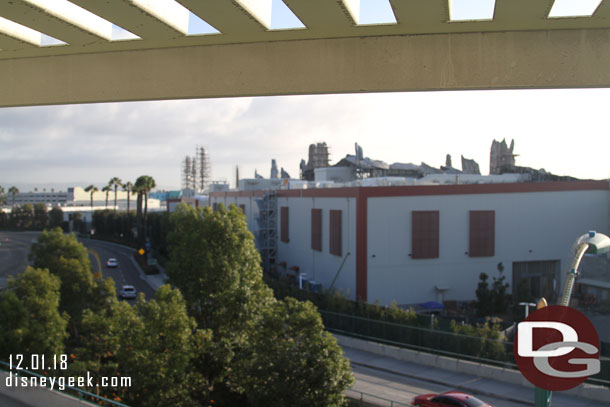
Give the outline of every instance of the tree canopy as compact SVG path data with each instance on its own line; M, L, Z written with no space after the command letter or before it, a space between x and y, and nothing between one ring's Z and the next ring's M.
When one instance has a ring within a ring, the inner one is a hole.
M304 405L337 406L344 403L343 392L353 381L348 364L335 340L324 329L321 318L313 304L299 302L291 297L282 302L274 299L271 289L263 282L259 255L242 211L233 205L228 210L221 204L216 212L207 207L197 209L180 204L171 217L173 229L168 238L171 263L165 268L171 283L182 291L189 310L202 329L211 330L213 343L198 361L214 389L212 394L229 402L244 396L251 405Z
M249 400L253 406L279 407L288 405L297 407L324 406L339 406L345 403L344 390L352 384L354 379L348 362L343 356L343 352L332 335L325 331L320 315L312 302L302 302L289 297L284 300L276 302L267 309L251 340L252 345L240 356L240 379Z
M63 353L68 316L59 313L60 285L60 279L52 274L47 270L28 267L24 272L19 274L16 278L9 278L7 289L0 291L0 359L7 359L9 354L44 354L50 358L54 355Z
M35 267L48 269L51 273L58 276L61 281L61 289L60 310L65 311L72 317L71 322L79 322L82 311L88 308L97 309L106 303L106 299L115 297L114 285L113 281L105 282L94 282L87 249L79 242L73 234L64 234L60 228L55 229L43 231L36 242L32 246L30 257Z

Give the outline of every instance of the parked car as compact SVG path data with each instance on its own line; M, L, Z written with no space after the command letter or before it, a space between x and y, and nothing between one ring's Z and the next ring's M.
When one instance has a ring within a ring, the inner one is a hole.
M116 258L109 258L106 264L108 268L114 268L118 267L118 262Z
M123 285L119 293L121 298L126 299L130 299L136 298L136 288L131 285Z
M440 394L428 394L417 396L413 399L412 406L430 407L492 407L492 406L471 395L465 393L454 391L451 391Z

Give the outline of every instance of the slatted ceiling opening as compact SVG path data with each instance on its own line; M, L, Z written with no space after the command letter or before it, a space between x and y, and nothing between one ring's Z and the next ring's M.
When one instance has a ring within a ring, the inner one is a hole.
M184 7L173 0L114 0L110 2L95 0L70 0L75 4L108 20L143 39L169 39L183 36L188 33L189 11Z
M226 34L246 34L266 31L270 27L264 25L246 10L241 5L235 1L229 0L175 0L181 4L221 33Z
M555 0L549 14L548 18L580 17L591 17L601 4L602 0Z
M396 24L396 17L395 17L391 6L389 0L360 0L359 25L380 24Z
M449 17L450 21L479 21L492 20L494 15L495 0L448 0L449 10Z
M562 18L556 8L548 18L552 7L559 7L561 0L496 0L491 21L470 20L476 18L488 18L490 14L460 16L453 11L451 21L449 0L114 0L12 0L0 2L0 16L14 23L29 19L31 25L21 25L59 40L58 42L15 30L0 22L0 58L12 58L132 50L203 45L332 38L419 34L508 31L530 31L556 29L610 28L610 0L575 0L577 4L594 1L598 6L595 11L565 13L591 15L586 18ZM378 15L383 4L390 5L383 18ZM452 0L456 7L460 2L492 0ZM98 22L89 23L83 14ZM57 43L67 45L55 47L46 46ZM393 15L397 24L392 24L389 19ZM115 27L124 28L126 33ZM139 41L119 41L132 39Z
M273 0L272 5L272 9L270 30L302 29L306 28L305 26L298 18L286 5L282 0Z
M261 25L268 29L269 29L271 25L272 5L272 0L232 0L240 5L243 10L247 12L250 16L254 17Z
M113 23L112 37L112 41L117 41L138 40L142 38L138 36L114 24Z
M53 46L61 46L68 45L67 43L56 38L47 35L43 33L42 35L41 33L41 42L40 46L42 47Z
M39 0L13 0L2 2L0 6L0 15L17 23L71 44L86 44L102 40L111 40L112 24L96 15L66 0L55 0L51 1Z
M188 34L190 36L198 35L215 34L219 34L220 32L198 16L193 13L189 11L189 15Z
M343 29L352 27L358 23L359 5L359 0L285 0L283 1L308 29L325 31L326 30Z
M2 17L0 17L0 49L7 50L18 49L29 46L35 46L37 47L41 45L41 33Z

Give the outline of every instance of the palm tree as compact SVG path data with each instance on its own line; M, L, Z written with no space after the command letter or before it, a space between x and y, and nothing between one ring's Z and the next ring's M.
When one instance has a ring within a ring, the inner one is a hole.
M113 177L109 182L108 186L114 189L114 209L116 212L117 206L117 188L122 185L121 179L117 177Z
M19 193L19 189L15 186L11 186L8 191L11 195L12 193L12 206L14 206L15 205L16 195L17 194Z
M107 207L108 198L109 192L113 189L109 186L111 185L107 185L102 188L102 191L106 193L105 206L106 209Z
M142 243L145 239L145 235L147 228L147 213L148 193L157 185L152 177L144 175L137 178L134 188L138 194L138 216L142 217L141 216L141 212L142 196L145 202L144 217L144 233L139 232L139 237ZM138 221L138 225L142 224Z
M1 205L5 204L6 200L4 196L5 191L4 187L0 186L0 205Z
M89 185L89 186L85 188L86 193L87 192L90 192L90 199L91 209L93 212L93 196L95 192L99 191L99 189L93 185Z
M127 192L127 211L129 214L130 206L130 196L133 190L134 186L131 182L130 183L129 181L122 185L123 190Z

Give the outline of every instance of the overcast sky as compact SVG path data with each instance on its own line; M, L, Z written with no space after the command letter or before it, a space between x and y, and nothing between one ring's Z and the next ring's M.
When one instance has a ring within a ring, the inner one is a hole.
M610 175L610 140L607 122L607 102L610 98L609 89L535 90L432 92L275 97L143 102L8 108L0 109L0 185L7 188L11 185L44 188L54 183L103 186L113 176L130 181L143 174L152 175L162 188L179 188L181 163L186 155L194 155L196 145L203 145L209 152L213 179L234 182L234 167L239 164L241 178L252 178L256 168L265 178L269 176L271 159L275 158L293 177L299 177L299 159L307 158L308 144L324 141L330 146L332 163L353 152L355 141L363 147L364 155L390 163L399 162L426 163L437 167L444 164L446 154L452 154L454 167L460 168L460 155L477 160L484 174L489 172L489 150L493 139L514 139L518 165L545 169L554 173L585 178L604 179Z

